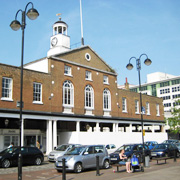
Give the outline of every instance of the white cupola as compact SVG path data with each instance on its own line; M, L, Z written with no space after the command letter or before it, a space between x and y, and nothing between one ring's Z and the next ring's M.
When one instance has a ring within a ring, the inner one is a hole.
M70 50L70 38L67 34L68 25L60 19L60 20L54 23L53 28L53 34L50 39L50 48L47 54L48 58L50 56L56 55L63 52Z

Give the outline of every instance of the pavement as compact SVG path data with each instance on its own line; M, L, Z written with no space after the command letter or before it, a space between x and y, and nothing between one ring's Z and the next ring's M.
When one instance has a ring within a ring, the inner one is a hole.
M106 170L104 169L100 169L100 172L98 176L97 173L95 169L87 170L77 174L78 173L67 172L66 175L66 179L63 179L62 174L57 172L54 167L54 163L50 163L46 161L40 166L24 166L22 170L22 180L131 180L129 179L138 180L170 180L168 179L179 180L180 178L180 158L176 159L176 162L174 162L174 159L168 159L166 165L163 160L158 163L156 161L152 161L149 163L149 167L145 167L145 168L144 172L138 171L137 171L133 173L128 173L125 171L125 167L121 167L119 168L120 172L116 172L116 168L112 167L111 168ZM14 167L10 168L0 168L0 180L13 180L18 179L17 167Z

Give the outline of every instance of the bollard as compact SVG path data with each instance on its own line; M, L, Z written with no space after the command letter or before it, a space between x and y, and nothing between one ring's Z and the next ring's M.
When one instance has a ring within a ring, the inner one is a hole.
M174 162L176 162L176 150L174 150Z
M65 158L63 158L62 161L62 168L63 166L62 171L62 180L66 180L66 169Z
M99 156L96 156L96 176L100 176L99 167Z

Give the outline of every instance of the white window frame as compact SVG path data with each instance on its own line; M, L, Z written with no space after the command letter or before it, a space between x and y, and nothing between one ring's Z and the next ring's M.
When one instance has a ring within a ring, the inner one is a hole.
M74 87L71 81L67 80L65 82L64 80L63 87L63 106L66 107L74 107Z
M85 79L91 81L92 81L92 73L93 72L87 71L85 73Z
M94 91L91 85L86 85L85 90L85 109L92 109L90 110L94 109Z
M158 108L160 108L158 103L157 105L156 103L156 116L160 116L160 109Z
M103 92L103 110L106 111L111 111L111 94L109 90L110 89L105 88Z
M139 100L135 100L135 113L138 114L139 114Z
M122 112L127 112L127 102L126 98L123 97L122 100Z
M43 104L42 103L42 84L41 83L33 82L33 103ZM39 99L39 100L35 98L35 93ZM40 92L39 90L40 88Z
M2 95L1 100L12 101L12 86L13 88L12 83L13 83L12 78L4 77L2 79Z
M104 75L103 78L103 83L105 84L109 84L109 81L108 76Z
M72 76L72 68L70 66L66 65L64 67L64 75L71 76Z
M146 114L149 115L150 115L150 106L149 102L146 102Z

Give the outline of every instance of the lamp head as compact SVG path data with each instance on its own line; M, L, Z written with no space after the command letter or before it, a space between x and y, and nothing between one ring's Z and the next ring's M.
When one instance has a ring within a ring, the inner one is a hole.
M129 71L130 70L134 67L133 66L130 62L129 65L128 63L126 67Z
M12 30L16 31L20 29L21 25L19 21L15 20L11 22L10 26L12 29Z
M39 14L37 10L33 8L29 9L26 15L27 15L29 19L34 20L39 16Z
M144 64L148 65L147 66L151 65L152 61L148 58L144 61Z

